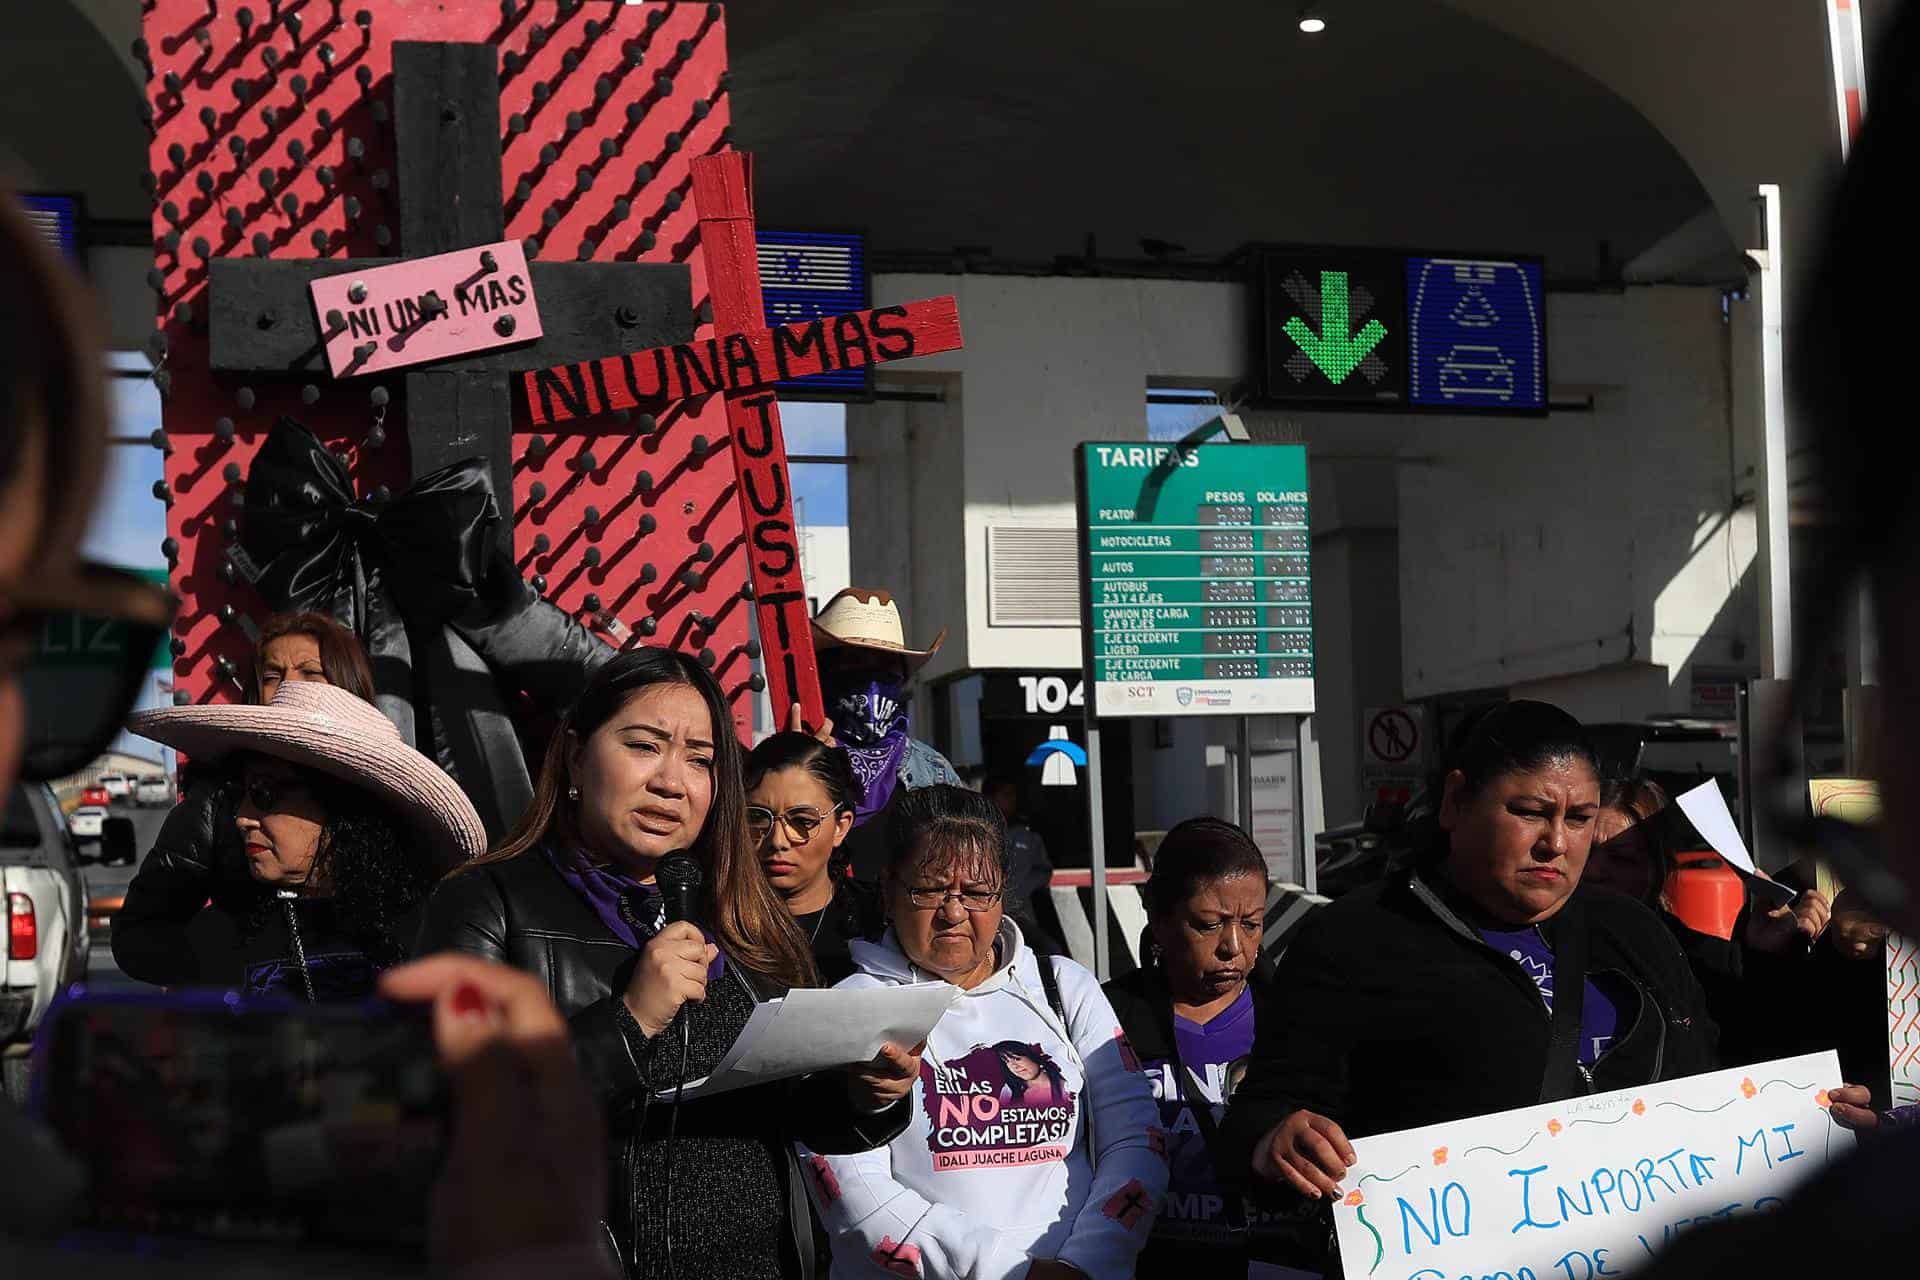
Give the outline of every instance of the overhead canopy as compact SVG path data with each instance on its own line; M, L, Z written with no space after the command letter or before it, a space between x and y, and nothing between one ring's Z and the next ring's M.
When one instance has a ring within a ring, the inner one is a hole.
M1605 5L1542 4L1539 0L1319 0L1330 26L1316 38L1298 33L1293 0L974 2L970 0L732 0L728 5L736 141L758 152L762 220L797 226L866 226L880 250L944 252L957 245L988 246L997 259L1040 263L1084 253L1089 233L1101 257L1140 257L1142 239L1180 246L1204 259L1257 239L1543 252L1560 280L1599 276L1601 242L1613 268L1659 248L1630 278L1735 278L1751 228L1744 204L1755 182L1778 181L1788 192L1788 234L1805 225L1838 156L1822 5L1798 0L1609 0ZM139 6L120 0L62 0L23 8L0 52L0 83L16 104L0 152L36 186L83 190L96 217L144 218L136 177L144 144L130 43L139 31Z
M1559 278L1590 279L1626 262L1713 206L1708 193L1674 147L1634 105L1571 64L1477 16L1432 0L1354 0L1321 7L1331 26L1313 38L1296 30L1296 6L1267 0L1220 0L1204 6L1156 3L980 5L969 0L879 0L823 6L737 0L729 6L737 142L757 152L763 223L867 226L878 249L943 251L957 245L989 246L995 259L1036 262L1081 255L1091 234L1101 257L1141 257L1143 239L1183 246L1189 255L1213 258L1254 239L1542 252ZM1706 253L1728 274L1739 270L1724 229Z

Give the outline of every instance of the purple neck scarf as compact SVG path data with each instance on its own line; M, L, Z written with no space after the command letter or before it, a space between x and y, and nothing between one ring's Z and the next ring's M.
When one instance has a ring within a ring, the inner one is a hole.
M898 772L908 744L908 716L899 681L872 678L861 685L837 692L829 709L835 724L835 734L848 756L863 793L854 810L856 827L885 809L898 781Z
M545 852L560 877L588 905L613 935L638 952L664 926L664 907L659 890L654 885L642 883L607 866L594 865L577 853L565 857L549 847ZM718 978L724 969L724 954L716 956L708 972L709 982ZM707 942L714 943L713 935L703 926L699 926Z

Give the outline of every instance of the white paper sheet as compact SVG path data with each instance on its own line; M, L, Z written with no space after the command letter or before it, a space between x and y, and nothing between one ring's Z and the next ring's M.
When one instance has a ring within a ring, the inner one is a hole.
M1772 907L1791 902L1796 896L1791 889L1773 882L1760 874L1741 836L1717 782L1711 778L1676 797L1676 803L1708 844L1730 864L1751 878L1749 884L1764 906Z
M688 1100L873 1058L887 1041L906 1049L921 1044L947 1009L964 993L944 981L859 990L801 989L757 1006L735 1042L709 1075L686 1083L679 1096ZM655 1097L672 1098L673 1089L657 1091Z
M1744 843L1716 781L1710 778L1676 797L1676 803L1711 847L1731 864L1750 875L1757 875L1757 869Z

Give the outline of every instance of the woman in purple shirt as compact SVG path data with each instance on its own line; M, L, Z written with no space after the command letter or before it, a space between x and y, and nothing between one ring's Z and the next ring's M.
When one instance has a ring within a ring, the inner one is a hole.
M1276 972L1274 1015L1262 1017L1246 1080L1236 1092L1222 1134L1233 1176L1272 1186L1286 1202L1326 1203L1356 1162L1350 1139L1693 1074L1717 1067L1714 1030L1701 991L1671 934L1644 905L1614 891L1581 884L1600 803L1596 755L1576 719L1548 703L1518 700L1497 705L1464 727L1446 761L1435 839L1414 864L1316 911L1291 942Z
M1307 1215L1264 1214L1249 1205L1217 1170L1218 1126L1253 1045L1256 1019L1269 996L1258 967L1269 880L1263 854L1241 827L1204 816L1180 823L1167 833L1154 858L1152 875L1145 889L1150 935L1145 966L1104 987L1159 1104L1164 1152L1171 1168L1168 1194L1136 1269L1137 1278L1246 1275L1249 1257L1288 1261L1288 1239L1301 1237Z

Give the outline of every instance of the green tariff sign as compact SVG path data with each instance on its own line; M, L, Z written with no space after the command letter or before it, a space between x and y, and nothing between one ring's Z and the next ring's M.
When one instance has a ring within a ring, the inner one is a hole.
M1401 256L1359 252L1272 251L1259 256L1265 315L1264 394L1271 400L1337 401L1396 404L1404 401L1406 351L1404 271Z
M1240 444L1187 446L1087 443L1076 448L1082 566L1084 650L1095 716L1305 714L1314 708L1311 585L1305 446ZM1348 344L1366 339L1364 327Z

